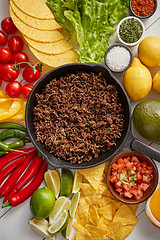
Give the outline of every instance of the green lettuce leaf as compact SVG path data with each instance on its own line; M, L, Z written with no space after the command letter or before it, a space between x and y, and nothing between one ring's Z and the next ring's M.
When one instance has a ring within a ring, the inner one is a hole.
M67 0L46 0L46 2L53 12L57 20L66 30L70 32L72 40L77 41L79 45L79 49L77 50L80 56L80 62L93 63L103 63L104 59L105 52L108 47L108 41L110 36L115 33L117 25L121 19L127 16L127 9L129 5L129 0Z

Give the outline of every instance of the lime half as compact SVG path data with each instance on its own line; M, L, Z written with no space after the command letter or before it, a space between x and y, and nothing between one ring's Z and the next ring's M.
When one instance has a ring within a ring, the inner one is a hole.
M82 177L81 173L77 170L75 170L74 177L73 185L72 192L73 193L77 193L80 189L80 183L82 183Z
M64 210L59 216L48 229L48 231L52 234L53 234L63 231L66 227L68 222L69 216L69 215L68 211Z
M32 229L33 230L37 233L41 235L41 236L47 238L45 239L49 239L56 240L56 236L53 234L49 233L47 229L48 229L49 225L48 221L45 219L40 219L32 218L34 219L30 219L28 222L29 225Z
M58 197L60 192L60 178L58 172L55 170L48 169L45 173L44 175L44 179L46 183L46 184L50 190L51 189L54 193L57 200Z
M63 196L59 197L55 202L55 205L53 209L53 210L49 216L49 221L50 225L53 224L53 223L59 216L64 210L68 211L71 205L71 200L69 198Z
M78 204L80 196L80 192L78 192L74 194L71 200L71 205L69 211L70 216L73 218L74 218L75 214Z
M73 176L72 172L68 169L62 169L61 178L61 196L66 196L66 197L70 195L72 191L73 181Z

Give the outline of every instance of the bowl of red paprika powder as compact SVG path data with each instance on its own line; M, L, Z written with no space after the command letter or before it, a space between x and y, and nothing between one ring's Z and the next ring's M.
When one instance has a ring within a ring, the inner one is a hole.
M157 0L130 0L130 10L132 14L138 18L142 19L142 20L150 17L156 12L157 6Z

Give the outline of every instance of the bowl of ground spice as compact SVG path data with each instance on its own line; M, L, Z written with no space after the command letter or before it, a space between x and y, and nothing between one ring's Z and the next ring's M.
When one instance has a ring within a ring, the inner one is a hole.
M123 18L119 23L117 27L117 35L118 39L121 43L126 45L130 47L137 45L142 39L145 31L145 28L143 23L139 18L132 16L128 16L130 17Z
M130 10L133 15L143 20L144 19L151 17L156 11L157 7L157 0L130 0Z

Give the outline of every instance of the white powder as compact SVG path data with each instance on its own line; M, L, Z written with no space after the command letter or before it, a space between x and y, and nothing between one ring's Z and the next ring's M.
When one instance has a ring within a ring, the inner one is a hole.
M118 46L116 46L112 48L108 53L106 57L106 63L109 68L114 71L121 71L129 64L131 57L129 52L126 48Z

